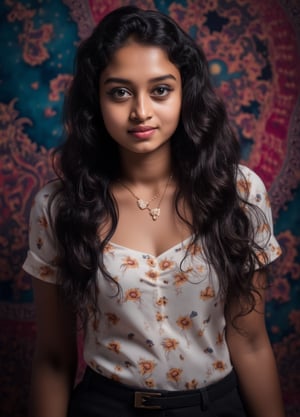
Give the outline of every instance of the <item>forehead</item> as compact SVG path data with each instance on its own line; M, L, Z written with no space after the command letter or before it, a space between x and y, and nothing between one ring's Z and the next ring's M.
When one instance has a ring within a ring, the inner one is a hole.
M167 74L171 74L178 80L180 80L180 73L176 66L170 61L166 52L160 47L148 45L144 45L134 42L132 42L122 47L115 52L110 62L101 75L101 80L105 81L105 78L113 76L116 77L121 76L124 78L136 80L145 80L161 76Z

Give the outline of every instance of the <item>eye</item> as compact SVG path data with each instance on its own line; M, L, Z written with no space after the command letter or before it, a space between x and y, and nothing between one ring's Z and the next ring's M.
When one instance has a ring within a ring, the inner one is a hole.
M130 91L125 88L119 87L115 87L107 93L108 95L117 100L120 100L125 99L131 96L131 95Z
M158 86L153 89L152 94L153 96L157 97L161 97L163 98L169 95L169 94L172 90L169 86L161 85L163 86Z

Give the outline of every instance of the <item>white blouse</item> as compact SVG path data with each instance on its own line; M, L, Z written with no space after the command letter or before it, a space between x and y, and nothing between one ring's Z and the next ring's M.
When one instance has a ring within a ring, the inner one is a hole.
M219 286L217 277L213 270L209 271L200 241L191 247L192 236L157 256L135 250L111 242L105 247L104 260L105 266L112 276L119 284L122 290L116 297L116 284L104 279L98 270L98 291L97 295L101 312L89 320L85 336L84 347L84 359L91 368L109 378L131 385L148 388L174 390L195 389L216 382L228 374L232 368L228 349L225 338L225 329L224 304L219 294ZM55 239L49 218L48 199L58 186L58 181L47 184L37 195L30 216L29 251L23 267L26 272L39 279L53 284L57 284L56 249ZM259 207L265 214L267 223L256 225L257 230L256 239L267 258L267 263L271 262L281 254L280 248L273 234L272 216L266 189L260 178L253 171L243 166L239 166L245 177L239 177L237 183L238 190L242 195L245 189L245 179L250 190L249 201ZM187 257L182 262L187 249Z

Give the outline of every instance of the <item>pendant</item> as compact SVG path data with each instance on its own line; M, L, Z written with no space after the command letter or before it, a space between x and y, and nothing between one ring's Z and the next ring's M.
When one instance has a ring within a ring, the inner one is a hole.
M154 209L150 209L149 212L150 216L152 217L153 221L156 221L160 215L160 208L152 208Z
M150 204L142 199L138 199L137 202L137 206L138 204L139 209L143 210L147 208L148 208L148 204Z

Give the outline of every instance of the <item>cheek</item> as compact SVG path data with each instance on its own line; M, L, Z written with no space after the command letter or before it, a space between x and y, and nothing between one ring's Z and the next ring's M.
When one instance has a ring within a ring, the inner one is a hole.
M109 132L115 126L121 123L122 119L122 112L120 112L120 109L112 106L110 106L105 103L104 104L100 102L100 107L102 115L103 120L106 128Z
M122 136L126 127L126 116L124 111L118 106L112 106L106 105L102 106L100 101L102 118L106 129L112 139L118 142Z
M177 126L178 123L180 118L181 106L181 101L179 100L174 102L160 113L162 118L166 124L167 125L171 127L176 126Z

